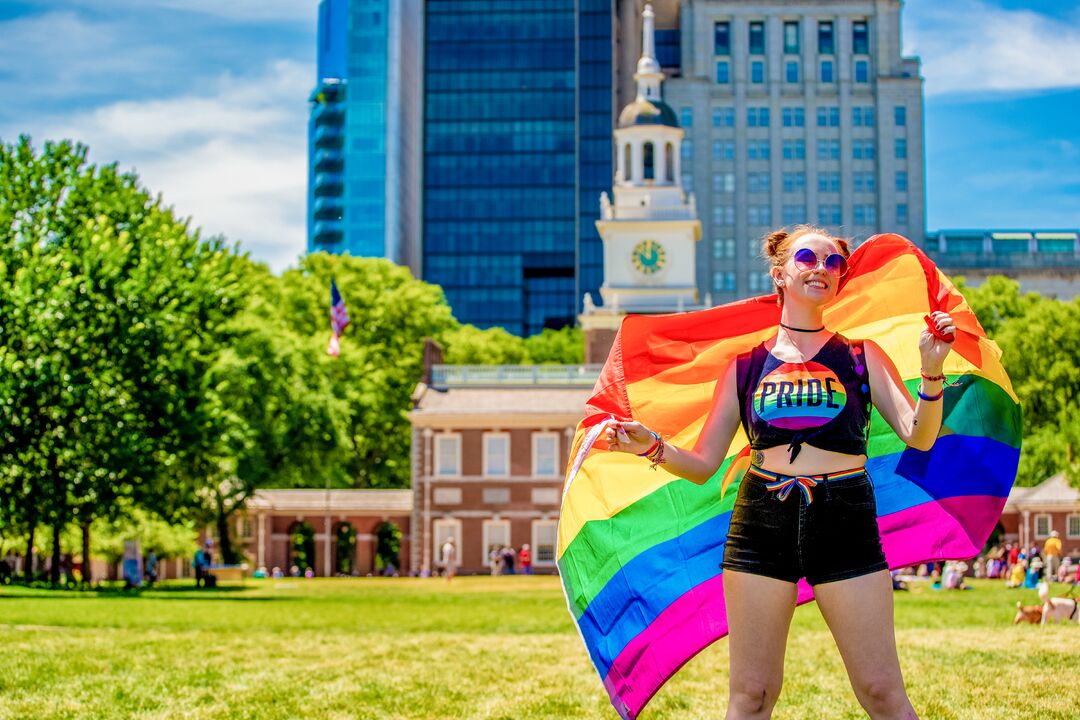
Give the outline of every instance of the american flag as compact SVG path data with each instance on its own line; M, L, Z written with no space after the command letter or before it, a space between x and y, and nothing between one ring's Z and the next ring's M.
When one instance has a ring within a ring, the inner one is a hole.
M340 334L350 322L346 307L334 280L331 279L331 300L330 315L332 334L326 352L336 358L340 352Z

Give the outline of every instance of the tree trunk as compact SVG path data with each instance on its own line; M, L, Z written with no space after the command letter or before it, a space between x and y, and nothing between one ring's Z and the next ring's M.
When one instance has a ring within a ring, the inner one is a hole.
M60 585L60 573L61 551L60 542L61 536L62 524L59 519L53 521L52 534L52 555L50 571L50 582L54 587Z
M226 513L222 504L219 500L215 523L218 532L219 542L219 547L221 555L221 562L228 565L237 564L238 558L232 545L229 530L229 519L232 513Z
M92 581L92 575L90 553L90 520L84 520L82 527L82 583L89 585Z
M36 518L32 513L29 525L27 544L25 557L24 578L27 583L32 582L33 578L34 552L34 544L36 528Z

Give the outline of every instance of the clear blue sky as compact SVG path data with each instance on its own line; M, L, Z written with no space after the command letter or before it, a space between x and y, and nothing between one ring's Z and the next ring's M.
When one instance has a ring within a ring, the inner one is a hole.
M305 247L306 100L314 81L315 0L4 0L0 5L0 136L7 143L24 131L36 139L74 137L89 143L94 159L136 168L147 185L209 232L224 233L279 270L292 263ZM926 84L927 228L1000 227L1080 228L1080 2L993 0L907 0L904 11L904 52L921 56Z

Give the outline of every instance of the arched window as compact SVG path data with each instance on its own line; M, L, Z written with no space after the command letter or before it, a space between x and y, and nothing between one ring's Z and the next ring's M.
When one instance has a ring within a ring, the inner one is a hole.
M664 178L666 182L670 183L674 181L675 174L674 167L674 149L673 144L669 142L666 144L665 159L665 174Z
M335 550L334 554L335 560L334 573L341 575L355 575L356 539L357 532L353 525L347 522L342 522L337 525L334 540Z
M655 179L654 157L654 148L653 143L647 141L644 145L644 180L651 180Z
M623 181L629 181L632 179L633 171L631 146L628 142L624 147L623 160Z
M289 574L303 574L305 570L310 569L315 570L315 532L311 524L305 521L294 522L289 531Z

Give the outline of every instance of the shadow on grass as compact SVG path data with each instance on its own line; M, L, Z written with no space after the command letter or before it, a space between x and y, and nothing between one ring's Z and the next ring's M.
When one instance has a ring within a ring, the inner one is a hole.
M264 602L293 601L299 599L294 597L243 596L243 594L254 592L255 588L240 586L222 586L212 589L195 588L182 586L168 586L149 589L138 589L117 587L69 588L65 587L53 588L27 587L14 584L8 587L21 589L18 594L0 594L0 600L18 600L23 599L46 600L75 600L96 598L174 600L197 601Z

